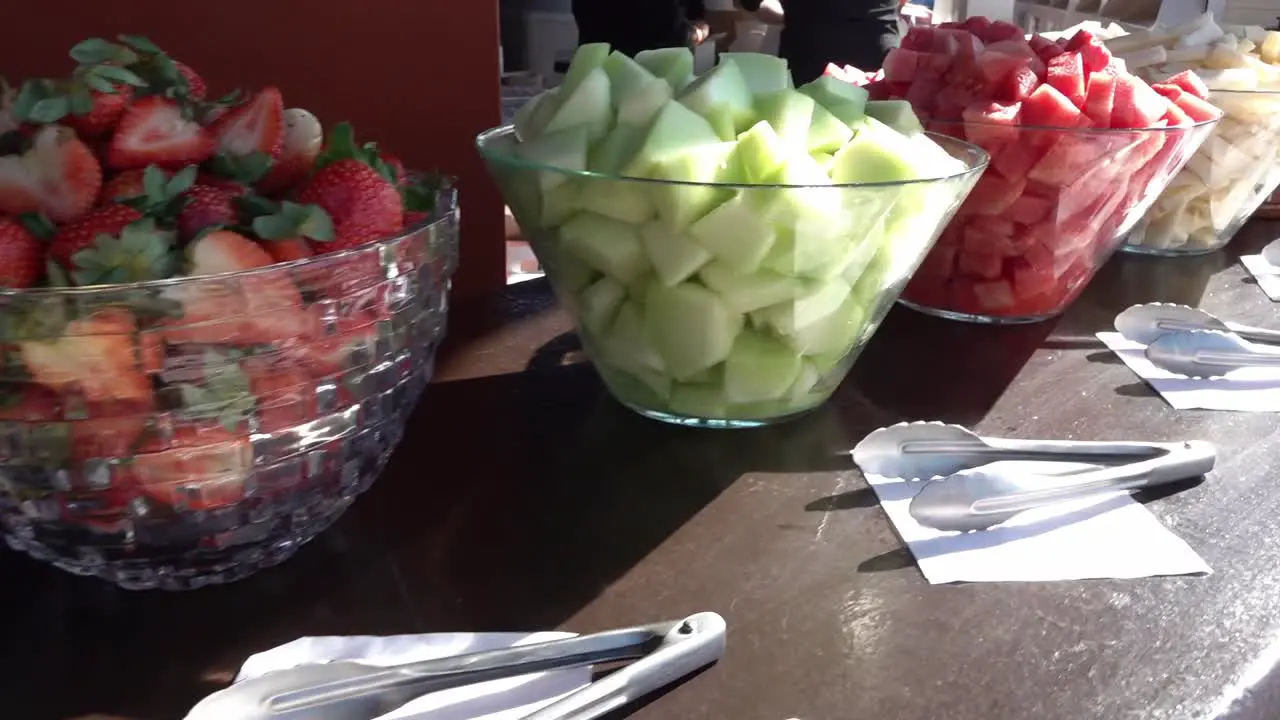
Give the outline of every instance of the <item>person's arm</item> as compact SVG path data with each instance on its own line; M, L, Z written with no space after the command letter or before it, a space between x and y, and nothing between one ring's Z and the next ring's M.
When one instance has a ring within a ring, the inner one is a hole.
M763 0L735 0L736 4L744 10L751 12L757 12L760 8Z
M684 10L685 16L689 22L694 23L705 20L706 16L706 10L704 0L679 0Z

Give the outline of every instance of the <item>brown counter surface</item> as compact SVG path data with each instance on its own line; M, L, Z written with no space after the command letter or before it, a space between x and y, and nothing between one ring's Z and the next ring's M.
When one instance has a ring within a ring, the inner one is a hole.
M1280 415L1172 410L1093 339L1128 304L1156 300L1191 303L1238 321L1280 327L1276 310L1227 252L1194 259L1117 258L1062 320L1037 326L992 329L939 321L896 308L832 403L798 422L764 430L712 432L668 427L633 415L608 399L589 366L574 361L575 340L541 280L455 307L450 345L387 473L336 525L287 563L241 583L183 594L126 592L0 551L0 718L62 720L90 717L171 720L230 678L245 656L303 635L565 628L583 632L716 610L730 623L726 660L632 714L643 719L820 720L1175 719L1280 718ZM1117 581L931 586L924 581L859 474L842 453L870 430L905 419L938 419L970 425L987 434L1085 439L1207 439L1220 447L1219 465L1206 483L1149 502L1149 507L1206 558L1214 575ZM1278 233L1280 223L1254 223L1232 246L1252 252Z

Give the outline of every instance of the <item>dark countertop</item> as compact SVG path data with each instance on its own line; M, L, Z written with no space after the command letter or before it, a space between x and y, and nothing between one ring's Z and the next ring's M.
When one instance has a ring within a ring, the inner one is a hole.
M182 594L132 593L51 569L0 550L0 718L63 720L86 717L171 720L229 678L247 655L302 635L564 628L590 631L715 609L730 622L726 660L634 714L638 718L902 720L1274 718L1280 716L1280 620L1280 494L1271 465L1280 461L1280 415L1172 410L1092 338L1119 310L1136 301L1188 302L1240 321L1280 327L1273 305L1246 278L1231 252L1192 259L1116 258L1072 310L1057 323L1002 329L946 323L896 308L832 403L796 423L755 431L691 431L636 417L608 399L588 366L574 362L574 341L541 280L455 308L451 344L388 472L337 525L284 565L237 584ZM1013 436L1107 439L1208 439L1220 446L1219 467L1206 483L1149 503L1152 510L1203 555L1215 571L1212 576L1056 583L931 586L925 582L847 457L840 454L873 428L905 419L941 419ZM1256 252L1280 227L1255 223L1232 247Z

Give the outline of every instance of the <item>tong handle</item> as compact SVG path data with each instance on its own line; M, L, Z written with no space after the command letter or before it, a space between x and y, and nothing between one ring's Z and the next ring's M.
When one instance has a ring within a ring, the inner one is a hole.
M726 643L726 621L714 612L704 612L690 616L669 632L656 651L564 698L527 716L521 720L593 720L638 700L720 659L723 655Z
M1247 341L1275 344L1280 344L1280 331L1243 325L1232 322L1226 322L1225 324L1229 330Z
M1270 352L1224 352L1204 350L1197 350L1194 354L1194 359L1204 365L1216 366L1230 368L1257 367L1271 367L1280 366L1280 353Z
M1048 488L1016 493L974 502L971 510L977 514L1019 512L1054 503L1077 499L1107 491L1132 490L1160 485L1206 474L1213 469L1217 452L1212 444L1202 441L1189 441L1178 445L1178 449L1166 456L1129 464L1076 474L1072 483Z
M1002 460L1014 460L1068 462L1087 462L1153 459L1161 458L1184 448L1184 443L1146 443L1118 441L1030 440L988 437L984 440L991 449L990 456ZM976 454L984 454L981 449Z

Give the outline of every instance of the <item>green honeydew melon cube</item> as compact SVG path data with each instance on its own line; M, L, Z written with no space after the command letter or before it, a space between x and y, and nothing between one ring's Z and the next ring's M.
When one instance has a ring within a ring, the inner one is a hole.
M708 120L722 141L731 141L755 122L756 114L753 104L753 97L742 72L734 61L726 61L719 64L699 77L681 92L677 100Z
M586 169L589 141L587 129L582 127L573 127L557 132L551 132L522 143L516 147L516 153L522 158L532 163L561 169L567 172L537 171L540 189L544 192L568 181L572 172L580 172Z
M674 286L685 281L712 259L711 254L686 234L672 231L663 222L653 221L640 227L639 233L648 258L659 280L668 286Z
M806 141L806 147L809 153L813 155L820 153L824 154L829 162L830 157L850 140L854 134L852 129L823 106L815 103L809 123ZM826 163L820 162L824 166L826 170Z
M754 271L768 254L776 238L776 232L757 207L752 204L748 193L738 193L689 226L689 233L694 240L718 260L738 272L747 273Z
M665 105L672 100L673 94L670 84L660 78L655 78L646 81L633 92L620 100L617 113L617 122L619 126L628 125L647 129L648 125Z
M647 189L661 219L673 230L684 230L734 195L733 190L715 185L738 175L735 164L735 143L717 143L695 147L671 155L653 165L649 176L658 179L698 183L712 183L702 185L655 183L648 184Z
M647 69L654 75L666 81L674 91L679 91L685 87L694 79L694 59L692 51L688 48L682 47L673 47L642 51L635 56L636 62Z
M867 307L869 303L855 294L850 294L835 310L807 325L798 327L791 339L792 344L796 350L806 355L841 354L848 351L858 338L867 318Z
M565 255L571 257L625 285L637 280L650 269L638 234L634 226L592 213L581 213L566 222L559 228L560 248Z
M578 311L582 327L594 338L603 338L614 324L619 310L627 296L627 288L610 277L603 277L582 291L578 298Z
M781 141L793 147L807 147L811 120L816 103L808 96L791 89L782 89L756 97L756 107L762 122L767 122Z
M558 105L558 96L559 88L553 88L539 94L528 101L518 109L513 119L513 125L517 138L524 142L530 140L540 133L550 119Z
M656 79L651 72L624 53L614 50L603 63L602 67L610 79L612 90L612 100L613 108L617 110L622 99L630 96L649 82Z
M795 350L779 339L747 330L738 335L724 364L724 397L730 403L753 403L784 398L797 379L801 369L801 357Z
M740 273L724 262L714 261L702 267L698 274L703 284L720 295L731 310L746 313L782 303L795 298L806 289L804 284L796 278L767 270L760 270L750 273Z
M617 315L612 327L604 336L600 343L605 362L642 377L646 374L658 373L665 374L667 370L663 359L656 349L646 329L644 314L639 304L629 300L624 302L618 310Z
M728 419L730 415L729 405L725 398L722 388L716 385L696 383L673 383L670 392L667 404L673 414L697 418L716 419Z
M793 339L801 331L837 311L851 294L852 288L839 277L813 284L802 294L790 301L771 306L755 312L753 316L758 324L770 327L783 336Z
M924 129L908 101L904 100L879 100L866 102L865 115L883 123L903 134L910 136L923 133Z
M720 54L719 63L732 62L738 65L753 95L762 95L793 87L792 80L787 61L776 56L759 53L726 52Z
M645 328L670 375L677 380L682 380L724 361L730 352L734 339L743 326L743 314L732 312L717 294L697 284L685 283L671 287L656 283L650 285L644 301Z
M776 181L791 154L788 148L769 124L761 120L738 137L736 154L742 182L749 184L766 184Z
M860 124L864 116L869 94L867 90L830 76L823 76L801 87L800 91L814 99L818 103L850 127L854 127Z
M558 106L542 132L550 133L576 127L586 127L589 137L593 140L603 137L613 124L613 110L609 77L603 69L597 68L587 75L575 89L567 90L562 86L561 91L557 96Z

